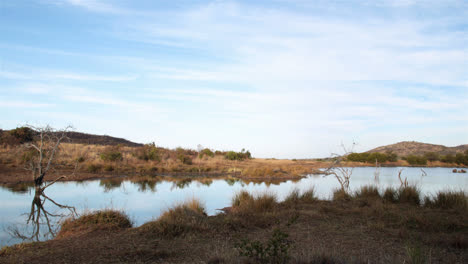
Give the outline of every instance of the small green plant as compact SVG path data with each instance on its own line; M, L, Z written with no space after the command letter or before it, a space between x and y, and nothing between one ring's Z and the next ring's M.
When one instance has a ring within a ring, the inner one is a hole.
M419 245L413 245L407 244L405 248L409 261L410 264L422 264L427 263L426 257L423 251Z
M277 228L275 228L270 239L265 243L257 240L253 241L246 239L242 239L241 242L236 244L236 248L239 250L239 255L251 258L257 263L286 263L290 259L290 255L289 250L292 245L292 241L288 239L288 234Z

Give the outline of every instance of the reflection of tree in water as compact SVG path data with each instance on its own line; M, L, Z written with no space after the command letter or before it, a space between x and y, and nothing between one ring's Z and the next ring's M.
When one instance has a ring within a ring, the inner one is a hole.
M78 216L74 207L61 204L58 203L46 195L40 188L36 188L35 194L31 204L31 208L26 221L26 225L21 228L17 227L13 227L9 228L9 232L14 238L18 238L27 241L38 241L42 238L47 239L53 238L56 234L60 220L68 216ZM50 202L53 205L47 211L44 206L46 202ZM60 212L66 209L66 213ZM50 211L55 208L54 212Z
M138 186L138 190L141 192L151 191L153 193L157 191L156 187L156 185L163 181L160 178L156 177L147 177L141 178L140 177L136 178L130 179L131 182Z
M239 179L233 178L227 178L226 180L225 178L225 182L230 186L233 186L235 183L240 181Z
M124 179L101 179L99 185L102 186L104 188L104 192L108 192L116 188L120 188L122 184L123 180Z
M174 182L171 188L171 190L178 188L179 189L183 189L191 184L192 180L191 178L186 178L184 179L178 180Z
M12 192L17 193L27 193L31 191L32 187L34 187L34 183L21 183L19 184L1 184L0 187L7 189Z

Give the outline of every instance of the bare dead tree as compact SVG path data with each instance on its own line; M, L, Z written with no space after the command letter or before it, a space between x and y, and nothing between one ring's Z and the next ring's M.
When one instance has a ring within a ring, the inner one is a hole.
M64 141L68 139L67 134L73 127L69 126L61 130L56 130L48 125L44 127L27 126L37 133L35 140L24 144L24 148L28 150L25 160L25 169L31 172L32 179L36 188L40 193L48 187L60 180L67 177L63 175L58 177L48 182L47 183L45 178L48 173L54 170L55 163L59 150L60 144ZM75 173L78 162L77 162L73 173Z
M400 188L408 187L408 182L406 176L403 181L402 179L401 176L401 174L404 169L403 167L402 169L400 169L398 173L398 177L400 182Z
M31 176L35 187L35 194L31 204L31 208L26 221L26 226L30 231L21 232L18 228L10 229L10 234L14 237L24 240L40 240L40 235L46 237L54 237L56 233L56 223L53 219L59 217L60 219L68 215L77 216L77 213L74 207L65 205L58 203L49 197L44 193L45 189L62 179L68 176L62 175L49 180L45 178L55 170L56 162L60 149L60 144L68 139L67 132L73 128L69 126L61 130L55 130L49 126L41 127L27 126L35 131L35 137L33 141L25 143L22 147L25 151L23 158L25 162L25 169L31 172ZM52 213L43 206L47 201L62 212L56 213ZM78 167L78 161L76 161L75 168L72 174L75 173ZM63 210L68 210L68 214L63 213Z
M353 172L353 168L345 167L343 163L348 155L353 152L354 146L357 144L353 142L351 149L346 148L346 147L342 142L341 147L345 153L341 155L334 153L332 155L333 163L324 171L325 177L329 175L334 175L341 187L344 192L349 192L349 186L351 177Z

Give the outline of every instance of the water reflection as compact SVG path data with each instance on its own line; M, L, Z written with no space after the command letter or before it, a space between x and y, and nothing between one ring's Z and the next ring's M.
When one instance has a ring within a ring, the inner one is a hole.
M26 194L24 193L29 193L30 191L34 186L34 184L32 183L20 183L18 184L1 184L0 187L3 188L4 188L12 192Z
M242 179L231 177L203 177L199 176L189 177L141 176L130 178L117 178L78 182L57 182L47 190L48 196L43 193L36 193L32 185L25 184L13 185L0 185L0 245L19 243L21 239L12 240L9 235L13 232L5 233L5 227L14 224L21 227L27 224L29 228L20 228L22 238L45 239L41 233L49 233L48 237L54 236L56 223L66 215L73 215L70 209L49 199L51 197L63 204L76 207L78 213L87 210L97 210L109 207L125 211L131 216L137 226L156 218L168 208L187 199L195 197L204 202L209 215L218 213L217 209L229 206L232 198L237 191L244 190L254 193L260 193L265 191L277 194L280 201L286 197L292 189L303 191L315 186L317 196L321 199L331 199L333 189L339 188L339 184L334 177L319 175L312 175L299 180L273 179ZM402 180L407 179L408 184L415 184L421 189L422 195L433 195L440 190L461 190L468 191L468 178L466 174L452 173L451 169L443 168L423 168L428 175L424 177L420 168L405 168L401 175ZM364 185L375 184L382 190L388 187L398 188L401 183L398 176L402 168L386 168L382 167L377 178L375 176L375 168L355 168L351 178L350 187L352 191ZM38 225L41 231L37 236Z
M35 193L30 208L29 213L26 214L27 218L24 225L9 226L8 230L12 237L18 239L25 241L38 241L55 237L59 227L59 223L64 217L77 216L77 213L74 207L58 203L46 195L41 188L36 188ZM47 201L48 203L47 208L45 205Z

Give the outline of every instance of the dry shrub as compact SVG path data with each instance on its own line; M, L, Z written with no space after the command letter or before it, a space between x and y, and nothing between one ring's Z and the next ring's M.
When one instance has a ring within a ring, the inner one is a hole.
M88 232L99 230L117 230L132 227L132 223L129 218L126 214L120 211L112 210L100 210L95 212L85 214L80 217L76 219L72 218L67 219L62 223L61 228L57 236L58 237L64 237L73 234Z
M451 209L466 210L468 207L468 196L462 191L446 191L442 192L438 192L434 198L426 197L425 200L425 206L432 208Z
M155 221L150 222L142 226L142 231L154 233L167 237L174 237L179 236L185 233L196 231L203 231L207 229L205 208L198 199L191 199L181 204L169 209L165 212Z

